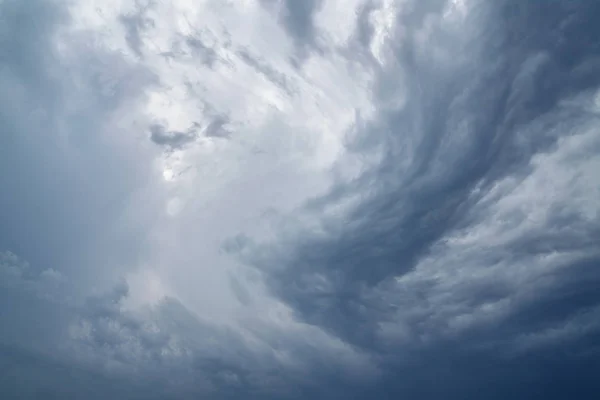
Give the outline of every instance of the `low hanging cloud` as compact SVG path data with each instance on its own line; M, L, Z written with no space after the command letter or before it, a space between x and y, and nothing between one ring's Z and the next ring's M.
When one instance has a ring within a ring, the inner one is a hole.
M419 1L300 1L188 2L0 1L0 121L4 128L0 140L0 393L5 398L221 399L456 398L594 398L600 366L600 200L600 73L600 31L594 22L600 6L590 1L435 0Z

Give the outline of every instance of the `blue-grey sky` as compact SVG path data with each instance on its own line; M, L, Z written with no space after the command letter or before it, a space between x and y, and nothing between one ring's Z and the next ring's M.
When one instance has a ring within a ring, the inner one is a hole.
M12 399L448 399L595 399L600 391L600 27L600 2L585 0L170 0L0 0L0 398Z

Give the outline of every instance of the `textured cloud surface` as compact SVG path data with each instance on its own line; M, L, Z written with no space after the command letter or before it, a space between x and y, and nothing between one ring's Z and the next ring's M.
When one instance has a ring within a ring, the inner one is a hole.
M0 0L0 397L10 399L398 399L533 399L596 398L600 385L600 165L600 3L594 1L476 0L174 0L170 2L129 0Z

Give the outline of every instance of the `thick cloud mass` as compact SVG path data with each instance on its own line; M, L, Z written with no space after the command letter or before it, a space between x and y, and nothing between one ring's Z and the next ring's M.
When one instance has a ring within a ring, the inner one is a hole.
M596 398L600 387L600 127L600 3L595 1L477 0L300 0L192 1L0 0L0 397L10 399L398 399L533 399Z

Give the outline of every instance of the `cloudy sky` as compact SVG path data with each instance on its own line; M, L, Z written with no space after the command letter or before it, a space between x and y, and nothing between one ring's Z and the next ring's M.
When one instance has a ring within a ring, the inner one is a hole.
M8 399L485 399L595 399L600 388L600 24L600 1L585 0L0 0L0 397Z

